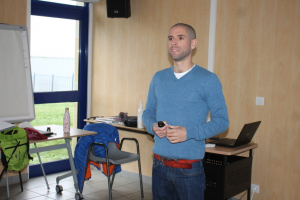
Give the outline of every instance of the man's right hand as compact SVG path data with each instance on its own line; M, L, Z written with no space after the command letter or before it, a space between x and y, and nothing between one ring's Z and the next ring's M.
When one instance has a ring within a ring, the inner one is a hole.
M160 127L159 128L158 123L156 123L152 126L154 127L152 128L154 133L160 138L162 138L166 136L167 135L167 131L169 128L169 126L166 121L163 121L165 125L164 127Z

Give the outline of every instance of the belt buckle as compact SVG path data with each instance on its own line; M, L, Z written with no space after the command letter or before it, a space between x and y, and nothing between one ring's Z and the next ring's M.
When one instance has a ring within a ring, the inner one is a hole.
M162 157L163 160L169 161L173 161L177 162L177 159L168 158L166 157Z
M162 161L167 160L165 161L169 161L171 159L166 157L161 157Z

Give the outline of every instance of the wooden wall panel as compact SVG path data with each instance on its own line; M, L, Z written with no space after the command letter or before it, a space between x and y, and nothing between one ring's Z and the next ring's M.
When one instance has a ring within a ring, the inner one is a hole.
M27 9L26 11L27 5L27 0L0 0L0 23L15 25L27 25L26 18L27 20Z
M229 111L230 123L227 137L237 137L244 123L261 120L262 123L253 140L260 145L255 152L252 179L252 183L260 185L260 193L253 196L258 200L273 199L297 199L297 193L296 186L300 184L300 162L298 161L300 148L297 143L300 139L300 128L299 124L300 118L300 72L299 68L300 56L300 0L294 0L282 1L278 0L223 0L218 2L215 63L215 72L221 80ZM265 97L265 106L260 106L255 105L255 97Z
M131 116L136 116L139 103L141 100L145 106L149 85L153 75L157 71L171 66L172 64L167 51L167 35L170 27L176 23L181 22L191 24L196 30L198 34L198 46L194 56L194 61L207 69L207 57L209 26L210 1L206 0L197 0L185 1L177 0L171 1L163 0L131 0L131 17L127 19L117 18L107 18L106 14L106 2L104 1L94 4L93 58L92 87L92 115L118 115L120 111L127 112Z

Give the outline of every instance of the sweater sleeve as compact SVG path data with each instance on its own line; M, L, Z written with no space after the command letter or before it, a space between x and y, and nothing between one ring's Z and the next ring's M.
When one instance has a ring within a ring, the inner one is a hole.
M155 134L152 129L153 126L156 122L156 108L157 102L155 94L154 83L154 76L152 80L153 81L151 81L148 94L147 101L142 117L143 122L148 132L149 133L153 135Z
M211 73L207 81L207 85L205 89L205 100L207 104L211 114L211 121L191 127L186 127L187 131L187 139L204 140L226 131L229 125L229 119L226 105L224 96L222 90L222 86L217 76L213 73Z

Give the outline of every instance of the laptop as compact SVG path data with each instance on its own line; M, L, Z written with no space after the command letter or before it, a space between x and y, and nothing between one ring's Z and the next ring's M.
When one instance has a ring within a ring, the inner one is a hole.
M237 139L223 138L222 139L218 138L210 138L210 139L214 140L208 143L215 144L216 146L220 146L231 147L231 148L240 146L246 144L250 143L261 122L262 121L256 121L258 122L248 123L250 124L245 124L239 135Z

